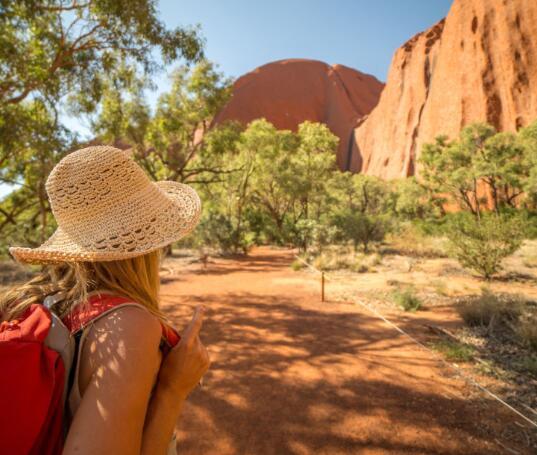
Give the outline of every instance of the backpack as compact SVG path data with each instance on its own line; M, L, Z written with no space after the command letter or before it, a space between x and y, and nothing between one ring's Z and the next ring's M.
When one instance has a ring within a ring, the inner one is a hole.
M63 444L71 418L69 414L68 397L73 380L77 380L77 358L79 350L77 345L86 328L98 319L123 306L141 306L126 298L100 293L90 296L87 305L77 306L62 320L49 309L55 303L54 296L48 296L42 304L33 304L16 320L1 322L0 327L0 389L2 396L0 411L0 441L2 453L13 455L58 455L62 453ZM181 339L176 330L161 322L162 330L161 348L164 355Z

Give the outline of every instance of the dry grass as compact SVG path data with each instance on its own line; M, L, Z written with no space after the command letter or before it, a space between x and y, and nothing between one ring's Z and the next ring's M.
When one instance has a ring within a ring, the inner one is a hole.
M358 273L362 273L375 272L375 267L382 264L382 257L377 253L368 254L356 253L351 249L343 247L331 247L325 249L322 253L310 258L304 258L312 263L318 269L324 271L347 270Z
M416 227L409 225L396 234L390 234L387 238L388 247L384 249L387 252L393 252L405 256L423 258L442 258L447 257L445 245L446 241L444 238L427 236L420 232Z
M520 322L516 328L516 332L523 344L535 351L537 351L537 317L529 317L529 318Z
M524 303L522 298L518 296L505 296L493 294L490 290L485 289L481 295L469 298L464 301L458 306L458 310L461 316L469 326L485 326L492 330L495 326L505 323L511 323L517 321L523 313L524 309Z

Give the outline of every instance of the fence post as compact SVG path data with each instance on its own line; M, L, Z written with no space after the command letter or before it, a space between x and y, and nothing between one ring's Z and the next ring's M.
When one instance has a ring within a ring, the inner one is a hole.
M324 272L325 271L321 272L321 302L324 302L325 300L325 277Z

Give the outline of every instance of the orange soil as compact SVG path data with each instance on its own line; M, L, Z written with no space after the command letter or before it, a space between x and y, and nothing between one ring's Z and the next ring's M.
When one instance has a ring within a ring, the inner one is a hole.
M165 311L178 328L183 328L188 321L196 304L203 302L207 309L201 339L208 348L213 364L204 379L204 387L193 392L178 423L178 452L182 454L331 454L483 454L506 453L505 445L514 449L513 443L503 439L504 430L516 419L497 404L479 397L460 380L453 377L428 353L363 309L353 304L319 301L319 282L312 274L293 271L288 267L293 258L291 251L258 248L248 258L234 260L212 259L205 271L199 263L187 266L164 278L163 295ZM519 446L518 453L530 453Z

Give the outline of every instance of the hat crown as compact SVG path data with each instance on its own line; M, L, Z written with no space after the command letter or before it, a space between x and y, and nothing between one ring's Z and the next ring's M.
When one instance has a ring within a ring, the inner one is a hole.
M68 224L73 227L80 223L86 223L88 214L96 215L111 213L139 191L145 190L152 183L141 168L133 161L128 153L119 149L108 146L92 146L70 153L57 164L47 179L46 188L52 210L59 226Z

